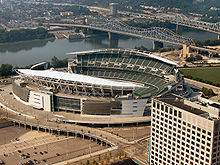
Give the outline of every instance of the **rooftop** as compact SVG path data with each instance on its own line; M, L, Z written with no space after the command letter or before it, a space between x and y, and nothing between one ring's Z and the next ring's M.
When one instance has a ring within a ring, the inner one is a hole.
M22 69L18 69L18 72L25 75L30 76L34 76L48 78L56 79L61 80L71 81L75 82L79 82L87 84L91 84L105 86L124 87L142 87L142 86L132 83L126 82L122 82L110 80L89 76L79 74L63 72L51 70L38 70Z
M171 105L184 110L197 115L201 115L207 113L206 111L203 111L199 109L195 108L184 103L183 98L184 100L184 98L171 94L166 94L162 96L157 99Z

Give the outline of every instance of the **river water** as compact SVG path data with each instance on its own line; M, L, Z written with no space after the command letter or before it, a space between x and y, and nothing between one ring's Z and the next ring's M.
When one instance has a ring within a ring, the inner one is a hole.
M90 38L78 40L69 41L65 39L62 39L50 41L46 40L38 41L33 41L18 43L14 44L0 45L0 64L11 64L14 66L20 66L20 67L44 61L50 61L54 55L60 59L68 58L72 58L72 56L66 54L72 52L83 51L95 49L108 48L133 48L136 46L144 46L151 49L153 45L151 40L122 36L118 36L111 40L108 39L108 36L103 34L104 35L95 35ZM212 33L199 31L184 31L179 33L182 35L188 36L201 41L209 39L217 39L217 35Z

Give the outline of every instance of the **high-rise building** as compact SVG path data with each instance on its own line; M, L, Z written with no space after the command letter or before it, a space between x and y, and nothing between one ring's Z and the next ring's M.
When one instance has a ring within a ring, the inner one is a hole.
M109 4L110 8L110 13L112 16L116 16L117 14L117 5L119 4L115 3L111 3Z
M166 94L166 95L152 99L152 117L151 121L152 123L151 136L150 159L150 164L153 165L220 165L220 104L201 98L196 102L192 102L185 99L179 96L171 94Z

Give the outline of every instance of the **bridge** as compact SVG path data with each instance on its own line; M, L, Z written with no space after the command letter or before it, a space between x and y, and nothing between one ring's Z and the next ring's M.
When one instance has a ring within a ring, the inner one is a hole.
M216 33L218 34L218 39L220 39L220 22L216 23L205 22L203 21L196 20L192 18L186 16L182 14L168 15L169 14L164 15L166 14L158 16L154 17L159 20L166 21L168 21L174 24L179 25L185 26L189 27L206 31Z
M133 27L128 25L124 23L119 21L105 20L93 20L86 24L81 24L77 23L69 24L54 23L50 23L51 26L57 26L72 27L76 27L92 29L102 31L108 32L110 38L111 34L112 33L121 34L140 38L144 38L156 41L168 43L176 45L186 45L186 46L196 50L206 51L210 53L220 54L219 50L210 49L208 48L195 46L195 44L193 40L189 38L179 35L170 30L165 28L158 27L146 28L148 29Z
M163 42L176 45L190 45L194 44L193 40L189 38L179 35L165 28L157 27L148 28L148 29L133 27L129 26L122 22L114 20L106 20L102 19L104 20L94 20L86 24L66 24L54 23L50 23L50 25L57 26L76 27L78 27L92 29L107 32L110 34L113 33L126 35L140 38L144 38L156 41Z

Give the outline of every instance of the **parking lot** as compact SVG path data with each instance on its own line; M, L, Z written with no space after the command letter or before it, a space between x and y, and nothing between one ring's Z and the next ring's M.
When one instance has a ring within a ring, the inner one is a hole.
M19 165L27 163L29 160L29 164L51 164L74 158L80 156L107 148L104 146L100 146L97 142L86 139L72 137L58 136L47 133L40 132L27 130L23 128L15 127L8 127L0 129L0 133L2 136L0 139L0 161L3 160L6 165Z
M30 131L31 130L22 129L24 128L12 127L7 127L5 128L1 128L0 131L0 146L6 144L11 143L9 142L15 141L15 139L21 136ZM1 153L1 149L0 151Z

